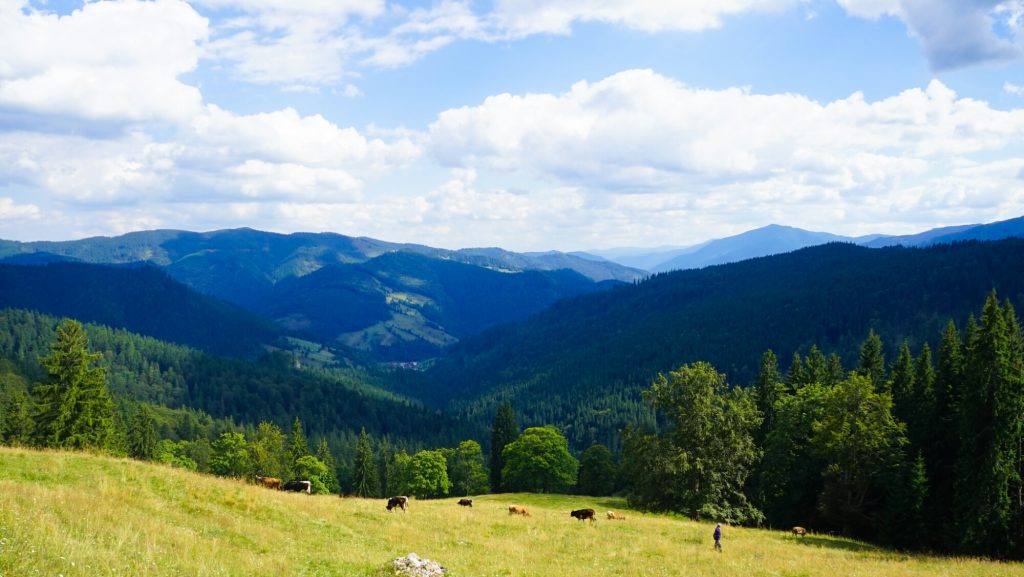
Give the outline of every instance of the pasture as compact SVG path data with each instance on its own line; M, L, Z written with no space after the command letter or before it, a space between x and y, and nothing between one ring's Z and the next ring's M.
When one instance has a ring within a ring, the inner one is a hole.
M131 460L81 454L0 448L0 577L44 576L382 576L391 574L389 561L412 552L445 565L454 577L538 576L567 577L603 575L711 577L732 576L794 577L879 576L1024 576L1024 564L901 554L854 541L811 534L801 538L785 532L725 527L722 554L712 551L712 523L625 510L621 500L557 495L475 495L472 507L459 507L456 499L410 502L408 512L385 510L386 501L288 493ZM578 522L568 512L585 507L597 510L597 521ZM510 503L529 506L531 517L507 514ZM607 521L608 509L627 514L626 521Z

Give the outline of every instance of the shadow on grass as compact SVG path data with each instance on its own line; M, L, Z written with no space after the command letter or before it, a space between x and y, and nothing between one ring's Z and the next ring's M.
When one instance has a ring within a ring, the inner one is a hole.
M808 536L799 536L787 537L787 541L807 546L822 548L827 548L858 552L884 552L875 546L840 538L824 536L806 535Z

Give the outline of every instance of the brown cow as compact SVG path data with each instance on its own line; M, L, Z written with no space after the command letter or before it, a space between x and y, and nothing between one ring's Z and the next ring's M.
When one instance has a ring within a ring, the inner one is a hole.
M531 515L527 507L523 506L515 505L511 505L507 508L510 515L517 514L529 517Z
M575 510L571 511L570 515L575 518L581 521L586 520L590 520L592 523L595 519L595 510L588 508L584 509Z
M408 501L408 497L404 496L395 496L389 498L387 504L386 509L390 511L395 508L401 508L404 513L407 509Z
M473 505L473 500L468 498L463 498L458 501L458 505L472 507Z
M281 489L282 479L273 477L261 476L256 476L256 480L257 484L270 489Z
M607 518L610 520L626 520L626 516L622 514L617 513L613 511L609 511L608 513L607 511Z
M799 526L796 526L791 529L791 531L794 535L805 536L807 532L808 531L804 528Z

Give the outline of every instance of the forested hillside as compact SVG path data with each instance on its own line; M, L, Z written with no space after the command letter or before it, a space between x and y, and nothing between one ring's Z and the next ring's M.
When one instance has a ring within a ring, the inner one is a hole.
M17 308L30 309L57 316L65 316L127 330L166 341L187 345L216 354L239 356L254 356L263 350L263 346L279 338L280 330L271 323L230 304L196 293L153 266L118 267L66 262L53 262L37 266L0 265L0 308Z
M473 418L486 419L499 399L509 399L523 413L525 423L554 423L564 428L576 447L585 447L595 440L616 446L619 430L630 423L652 423L653 415L639 400L638 390L649 385L656 374L688 362L706 360L728 375L733 384L748 384L755 378L761 353L770 347L785 361L795 352L806 353L814 344L827 353L835 351L845 365L854 365L859 345L872 328L893 348L905 337L913 347L935 339L950 318L962 323L993 288L1016 305L1024 302L1024 240L1014 239L987 243L971 242L920 249L896 248L870 249L844 244L831 244L776 256L696 270L662 274L640 284L562 301L527 321L498 328L459 343L420 380L420 375L406 374L407 386L430 395L435 403L453 403Z
M376 437L400 438L414 446L450 443L479 435L479 431L375 386L381 377L359 369L335 369L327 371L302 371L294 369L292 357L282 353L265 355L257 361L216 357L188 348L97 325L87 325L86 329L94 350L100 352L109 377L110 392L116 396L174 408L190 408L252 428L264 420L284 428L299 416L310 434L329 436L345 431L352 433L364 428ZM57 319L31 312L7 309L0 311L0 358L5 359L27 383L41 382L46 377L38 360L46 354L55 334Z
M321 342L338 342L350 347L371 352L378 358L393 360L412 360L437 355L441 348L497 324L523 319L562 298L604 289L606 285L594 282L570 270L548 271L527 271L511 274L477 266L404 252L383 254L364 263L327 266L305 276L289 278L277 283L266 298L254 307L256 311L292 330L304 333Z

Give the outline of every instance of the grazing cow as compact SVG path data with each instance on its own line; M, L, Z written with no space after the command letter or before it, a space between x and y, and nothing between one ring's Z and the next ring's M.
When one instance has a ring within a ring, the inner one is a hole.
M515 505L510 505L508 508L509 515L516 514L529 517L531 515L527 507L523 506Z
M395 508L401 508L403 512L407 510L408 497L404 496L395 496L389 498L386 507L388 511L390 511Z
M794 526L791 531L794 535L805 536L807 532L808 531L804 528L799 526Z
M473 505L473 500L468 498L463 498L458 501L458 505L472 507Z
M595 521L595 510L588 508L584 509L575 510L571 511L570 515L575 518L581 521L586 520Z
M273 477L260 476L256 476L257 484L267 488L276 490L281 488L282 483L282 479Z
M626 516L622 514L617 513L613 511L609 511L608 513L607 511L607 518L610 520L625 520Z
M280 487L282 491L303 492L307 494L311 494L311 481L307 480L293 480L285 483Z

